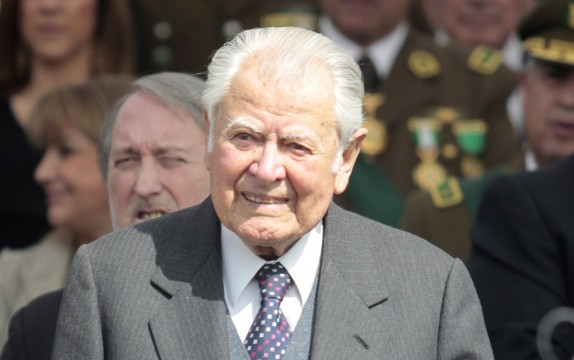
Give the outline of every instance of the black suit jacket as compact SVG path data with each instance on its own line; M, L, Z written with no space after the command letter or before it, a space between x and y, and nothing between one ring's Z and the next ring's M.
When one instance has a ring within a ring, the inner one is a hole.
M9 337L0 356L0 360L32 360L50 360L54 341L57 321L62 295L62 290L58 290L43 295L37 298L21 309L12 317L9 327Z
M565 306L574 307L574 155L536 172L502 176L493 182L484 195L472 233L473 246L468 266L482 304L486 323L496 359L539 359L536 342L537 327L542 317L554 308ZM574 332L567 326L555 336L555 348L561 357L571 359L574 352Z

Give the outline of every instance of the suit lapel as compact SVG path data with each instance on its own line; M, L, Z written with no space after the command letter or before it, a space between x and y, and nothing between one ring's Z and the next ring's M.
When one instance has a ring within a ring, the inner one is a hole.
M369 359L378 357L392 338L391 323L395 320L391 314L387 317L385 303L389 295L383 278L371 275L380 274L378 261L368 247L368 241L359 241L356 235L347 232L342 209L332 205L325 220L325 238L317 298L315 322L311 356L313 360L339 358L354 358Z
M150 328L160 359L198 358L203 359L229 359L226 323L226 309L222 279L219 223L217 219L210 198L208 200L190 212L176 234L165 245L163 254L159 254L158 266L150 283L168 299L159 307L150 321Z

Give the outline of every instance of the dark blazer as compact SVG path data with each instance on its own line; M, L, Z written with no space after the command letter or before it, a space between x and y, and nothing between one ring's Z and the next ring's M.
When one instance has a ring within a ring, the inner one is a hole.
M503 176L494 181L485 194L472 233L472 248L468 265L484 309L485 319L495 354L497 359L539 359L535 339L539 322L543 316L556 307L574 305L574 155L536 172ZM574 353L574 331L557 338L558 351L570 353L570 359Z
M62 289L42 295L19 310L11 319L9 327L9 336L0 356L0 360L50 360L55 336L56 326L62 295Z
M210 197L202 204L110 234L88 245L81 247L76 255L65 291L59 318L54 351L54 359L228 359L227 318L224 295L220 241L220 224ZM311 359L459 359L491 359L492 355L475 291L464 265L421 239L345 211L332 203L324 220L325 236L319 275L311 351Z

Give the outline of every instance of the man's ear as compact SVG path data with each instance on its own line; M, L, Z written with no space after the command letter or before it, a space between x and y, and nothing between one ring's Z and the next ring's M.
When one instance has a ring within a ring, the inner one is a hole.
M342 156L342 161L336 175L334 190L335 195L341 194L347 187L352 170L361 149L362 142L366 137L369 131L365 128L360 128L353 133L352 141L349 144Z

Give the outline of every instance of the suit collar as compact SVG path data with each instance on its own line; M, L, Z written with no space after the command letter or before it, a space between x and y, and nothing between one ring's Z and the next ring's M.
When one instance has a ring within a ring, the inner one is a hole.
M150 321L150 328L160 359L194 358L211 359L229 359L226 323L226 307L224 298L220 243L220 225L210 199L203 203L182 213L182 225L177 227L174 234L163 244L161 253L158 253L158 267L150 283L168 299L156 312ZM384 277L380 277L379 260L374 254L372 240L357 241L358 234L351 232L358 227L349 226L347 212L332 203L325 218L325 238L319 279L312 349L312 359L321 359L334 352L359 354L367 360L378 353L366 348L376 348L386 345L375 339L373 333L376 328L376 337L392 339L392 332L385 333L391 326L380 326L381 316L374 316L376 312L385 311L384 303L389 297Z
M350 225L347 212L332 203L325 221L325 233L324 248L319 280L312 350L312 359L326 359L341 353L341 358L354 357L365 359L374 358L382 353L375 349L385 346L386 342L381 343L380 339L392 340L391 327L382 326L380 314L390 310L384 305L389 296L385 280L380 274L379 265L380 259L375 256L370 239L363 241L356 240L359 235L351 231L358 228ZM390 315L387 321L393 321Z
M205 359L229 359L226 325L226 308L224 299L221 261L220 238L220 227L210 197L200 205L183 211L181 225L174 229L175 233L163 245L158 256L158 265L150 283L168 299L150 320L150 328L160 359L200 358Z

